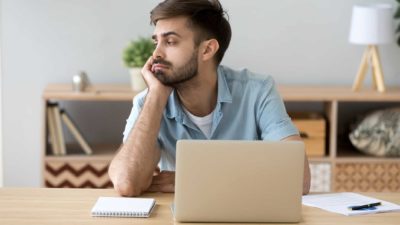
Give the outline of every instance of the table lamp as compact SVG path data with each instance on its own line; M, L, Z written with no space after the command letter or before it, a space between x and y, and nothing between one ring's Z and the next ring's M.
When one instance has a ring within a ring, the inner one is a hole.
M372 69L372 78L374 89L376 89L380 92L385 92L385 85L384 83L382 67L377 45L391 43L394 39L394 32L393 9L390 4L366 4L362 5L355 5L353 8L352 18L349 41L354 44L368 45L365 51L356 77L352 89L357 92L360 89L362 82L368 69L368 65L370 65Z

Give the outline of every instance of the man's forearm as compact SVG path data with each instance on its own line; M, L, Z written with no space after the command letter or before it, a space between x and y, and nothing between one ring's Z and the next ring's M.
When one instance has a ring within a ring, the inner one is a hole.
M310 190L311 175L310 172L309 164L307 155L305 155L304 162L304 171L303 188L303 195L308 194ZM297 135L292 135L294 136L290 136L283 139L283 141L302 141L301 137Z
M111 163L109 170L109 174L116 190L122 195L128 196L139 195L150 186L152 178L153 172L160 158L160 151L157 145L157 138L160 127L162 115L167 101L168 96L164 96L149 92L146 97L144 105L140 114L136 122L127 139Z
M311 176L309 164L308 160L307 155L305 155L304 168L304 172L303 189L303 195L305 195L309 193L311 184Z

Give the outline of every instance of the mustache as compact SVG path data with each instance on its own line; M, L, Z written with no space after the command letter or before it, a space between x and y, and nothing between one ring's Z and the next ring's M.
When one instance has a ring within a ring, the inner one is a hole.
M156 64L161 64L167 66L172 66L172 63L168 61L161 59L154 59L153 61L153 65Z

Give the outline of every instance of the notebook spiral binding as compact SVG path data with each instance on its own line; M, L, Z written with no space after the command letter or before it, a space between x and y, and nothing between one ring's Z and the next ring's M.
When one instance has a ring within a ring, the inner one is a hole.
M148 217L148 214L145 212L118 212L105 211L101 212L93 212L94 217L95 216L108 217L115 217L113 216L120 217Z

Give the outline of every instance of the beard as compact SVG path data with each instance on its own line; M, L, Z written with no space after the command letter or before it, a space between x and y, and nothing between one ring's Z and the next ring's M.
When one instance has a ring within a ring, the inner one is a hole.
M161 70L156 70L154 73L156 77L159 81L165 85L170 86L176 86L194 78L198 73L198 63L197 59L198 55L198 50L194 50L192 55L190 59L186 62L184 66L178 68L174 68L171 62L166 61L161 59L155 59L153 63L153 64L157 64L157 63L165 65L170 67L172 71L170 76L166 74L166 73Z

